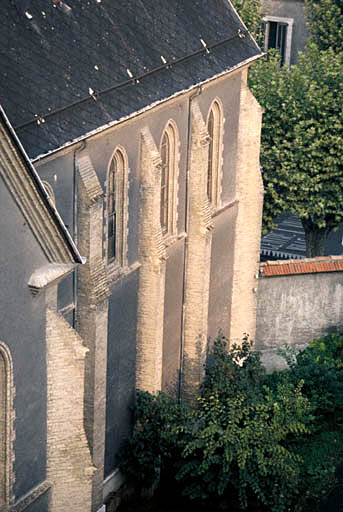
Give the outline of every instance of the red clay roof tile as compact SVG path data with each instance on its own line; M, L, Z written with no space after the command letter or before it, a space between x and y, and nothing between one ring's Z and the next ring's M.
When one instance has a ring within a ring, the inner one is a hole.
M343 271L343 255L320 257L313 258L309 258L298 260L268 261L260 264L260 272L263 276L290 275L300 274L330 272L339 271Z

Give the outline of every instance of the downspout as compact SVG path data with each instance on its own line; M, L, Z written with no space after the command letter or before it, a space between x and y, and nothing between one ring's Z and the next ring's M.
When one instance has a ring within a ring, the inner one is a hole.
M185 195L186 199L185 218L184 224L186 233L184 253L183 272L182 302L181 338L180 357L180 371L178 395L179 402L181 401L183 380L183 367L184 345L184 334L185 312L185 296L187 275L186 270L187 266L188 250L189 215L189 190L190 168L191 149L192 137L192 116L191 107L193 99L199 96L202 92L202 86L200 85L193 94L189 96L188 120L187 135L186 175L186 186Z
M77 164L77 157L78 153L84 150L86 146L86 140L83 140L79 147L76 148L74 152L73 165L73 237L76 248L78 245L78 205L77 207L78 199L77 176L78 167ZM78 297L77 289L78 271L78 266L75 266L73 276L73 298L74 306L73 323L73 327L77 332L77 319Z

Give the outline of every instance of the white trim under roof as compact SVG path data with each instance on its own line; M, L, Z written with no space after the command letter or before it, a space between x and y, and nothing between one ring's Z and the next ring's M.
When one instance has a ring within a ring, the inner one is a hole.
M249 64L262 57L264 54L262 52L249 58L233 67L215 75L212 77L201 82L195 84L186 89L177 92L166 98L156 101L141 109L123 117L105 124L85 134L65 143L61 146L44 154L39 155L31 160L33 164L40 160L80 142L92 136L100 133L112 127L137 116L152 109L153 108L170 100L204 85L244 67Z

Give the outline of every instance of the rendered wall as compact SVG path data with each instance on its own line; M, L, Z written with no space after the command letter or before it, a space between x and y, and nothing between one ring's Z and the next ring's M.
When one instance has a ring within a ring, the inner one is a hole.
M29 279L34 270L48 262L41 248L26 223L18 207L0 176L0 203L2 211L0 218L1 241L0 246L0 286L2 293L0 304L0 340L7 345L11 353L13 364L14 387L16 392L15 403L16 420L14 426L15 435L14 444L15 459L14 464L14 475L13 498L15 502L46 479L46 373L45 350L45 299L43 294L32 296L27 285Z
M258 288L258 296L256 338L255 349L262 351L263 361L267 368L281 367L283 361L276 353L276 349L286 344L292 344L298 349L302 349L313 339L330 333L343 331L343 272L330 272L326 273L293 275L270 277L260 277Z
M117 454L123 440L130 435L132 424L132 415L135 398L136 383L135 374L136 352L137 293L138 271L131 273L126 279L124 288L120 280L111 287L111 295L109 303L108 345L107 354L107 386L106 409L106 435L105 458L105 477L106 479L117 465Z

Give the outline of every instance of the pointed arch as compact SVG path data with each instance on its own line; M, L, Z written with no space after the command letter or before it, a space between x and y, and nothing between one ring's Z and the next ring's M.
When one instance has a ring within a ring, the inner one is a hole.
M0 341L0 507L10 505L12 500L13 472L13 421L14 417L13 408L13 397L14 393L13 378L13 366L11 354L9 348L4 343Z
M127 234L128 212L128 161L125 149L120 146L117 146L111 157L108 168L106 184L106 225L107 229L106 246L106 258L108 264L115 264L123 267L127 265Z
M207 118L207 129L210 139L208 154L207 179L207 194L210 204L215 208L220 207L221 201L222 160L223 140L223 111L221 101L217 98L213 100Z
M161 226L163 234L168 234L172 235L176 234L177 228L177 209L178 187L178 162L179 152L178 154L179 142L178 131L174 120L169 120L162 134L160 146L161 161L162 165L161 170L161 189L160 218Z

